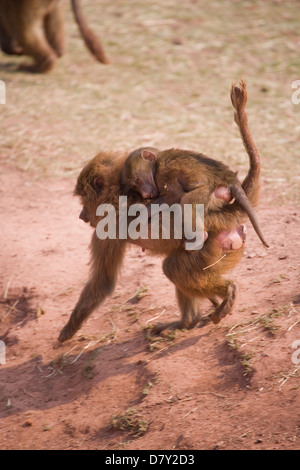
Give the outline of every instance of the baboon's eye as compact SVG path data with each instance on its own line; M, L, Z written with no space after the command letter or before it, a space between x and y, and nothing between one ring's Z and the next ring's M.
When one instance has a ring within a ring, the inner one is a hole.
M99 176L94 178L92 186L93 186L94 190L98 193L100 193L102 191L104 184L103 178Z

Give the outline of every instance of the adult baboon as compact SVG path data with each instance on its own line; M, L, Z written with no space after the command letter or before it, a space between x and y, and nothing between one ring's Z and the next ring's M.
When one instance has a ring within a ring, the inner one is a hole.
M208 214L210 230L206 241L202 249L190 254L183 247L182 240L144 239L135 240L111 239L100 240L94 231L91 244L91 274L67 323L60 332L59 341L70 339L81 326L84 321L103 300L113 292L128 241L165 256L163 263L163 272L174 283L179 307L181 311L181 319L177 322L158 324L153 329L153 333L159 333L166 328L193 328L199 320L198 298L209 298L216 309L211 315L212 322L217 323L231 311L237 297L238 287L234 281L221 277L225 272L235 266L241 259L243 252L243 242L235 249L228 248L224 255L224 239L236 237L243 240L243 230L241 230L241 222L246 216L238 203L234 202L218 212ZM118 157L108 153L101 153L85 166L78 177L75 194L80 196L83 206L80 217L95 228L101 217L97 216L97 208L100 204L109 203L118 209L118 200L122 192L121 177L126 155ZM249 130L245 108L247 97L245 82L241 82L232 86L231 93L232 102L235 109L235 120L240 130L245 147L249 156L250 166L248 173L242 184L243 189L253 206L257 202L259 188L260 158ZM129 204L135 202L139 196L143 202L141 195L137 194L133 197L128 195Z

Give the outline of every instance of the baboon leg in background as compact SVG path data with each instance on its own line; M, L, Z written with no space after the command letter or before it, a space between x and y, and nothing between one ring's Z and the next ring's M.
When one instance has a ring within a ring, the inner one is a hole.
M44 23L46 36L48 41L50 45L56 53L59 58L64 54L65 48L65 39L64 16L64 4L60 1L55 8L45 17L45 21Z
M55 52L48 43L44 30L44 26L42 18L33 19L29 17L27 24L21 28L20 35L20 42L24 49L24 54L30 56L34 59L34 63L30 65L25 64L20 66L20 69L38 73L49 72L54 66L58 57ZM23 21L26 22L26 16Z
M18 45L16 37L8 33L7 29L4 24L0 15L0 44L1 50L5 53L9 55L22 55L23 51L23 49L19 46Z

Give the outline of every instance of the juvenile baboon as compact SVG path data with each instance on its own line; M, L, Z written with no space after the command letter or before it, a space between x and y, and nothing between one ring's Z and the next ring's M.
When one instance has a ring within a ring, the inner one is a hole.
M185 251L180 240L156 240L152 239L144 240L98 239L95 230L91 244L91 274L67 323L60 332L59 339L60 343L70 339L81 326L84 321L103 300L113 292L126 247L127 242L133 243L164 256L163 269L166 276L174 283L179 307L181 311L181 318L178 322L158 324L153 329L153 333L159 333L166 328L193 328L199 320L198 298L210 298L216 310L211 314L211 320L216 324L231 311L237 297L238 287L232 280L223 278L222 274L236 265L241 259L243 252L243 246L225 253L218 237L226 237L226 233L241 235L241 222L246 215L236 201L224 207L222 211L209 214L210 223L214 227L202 249L190 254ZM101 153L85 166L78 177L75 194L80 196L83 206L80 217L95 228L99 219L96 214L97 205L108 202L118 208L118 200L122 192L120 181L126 155L117 157L111 154ZM232 102L235 109L235 120L240 130L244 144L249 156L250 166L248 174L241 185L253 206L257 202L259 188L260 158L249 130L245 108L247 98L246 85L242 81L232 87L231 94ZM137 194L128 196L128 204L144 200Z
M64 0L0 0L0 44L2 51L8 54L27 55L33 58L34 61L32 65L22 65L21 69L37 73L42 73L49 72L54 66L58 57L62 57L64 50ZM101 44L94 33L89 29L82 13L79 0L71 0L73 12L81 33L86 45L97 60L103 63L108 63L104 50Z
M185 204L204 204L205 217L213 211L219 211L234 198L239 205L247 214L256 232L264 245L269 247L264 238L257 217L235 173L225 164L199 153L178 149L172 149L161 151L148 147L142 147L132 152L126 160L123 168L121 181L126 195L133 189L141 194L143 198L149 198L154 199L149 207L149 214L155 214L154 206L158 209L158 205L165 203L169 205L180 203L183 208ZM208 232L211 228L209 216L205 228Z

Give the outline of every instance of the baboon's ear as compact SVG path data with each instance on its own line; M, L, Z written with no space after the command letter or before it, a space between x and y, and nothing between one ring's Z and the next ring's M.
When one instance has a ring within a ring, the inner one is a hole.
M100 176L98 176L94 178L92 184L93 189L98 193L100 193L102 190L104 183L104 181L102 177Z
M153 152L148 150L142 150L141 155L143 159L152 163L155 163L157 159L157 155Z

